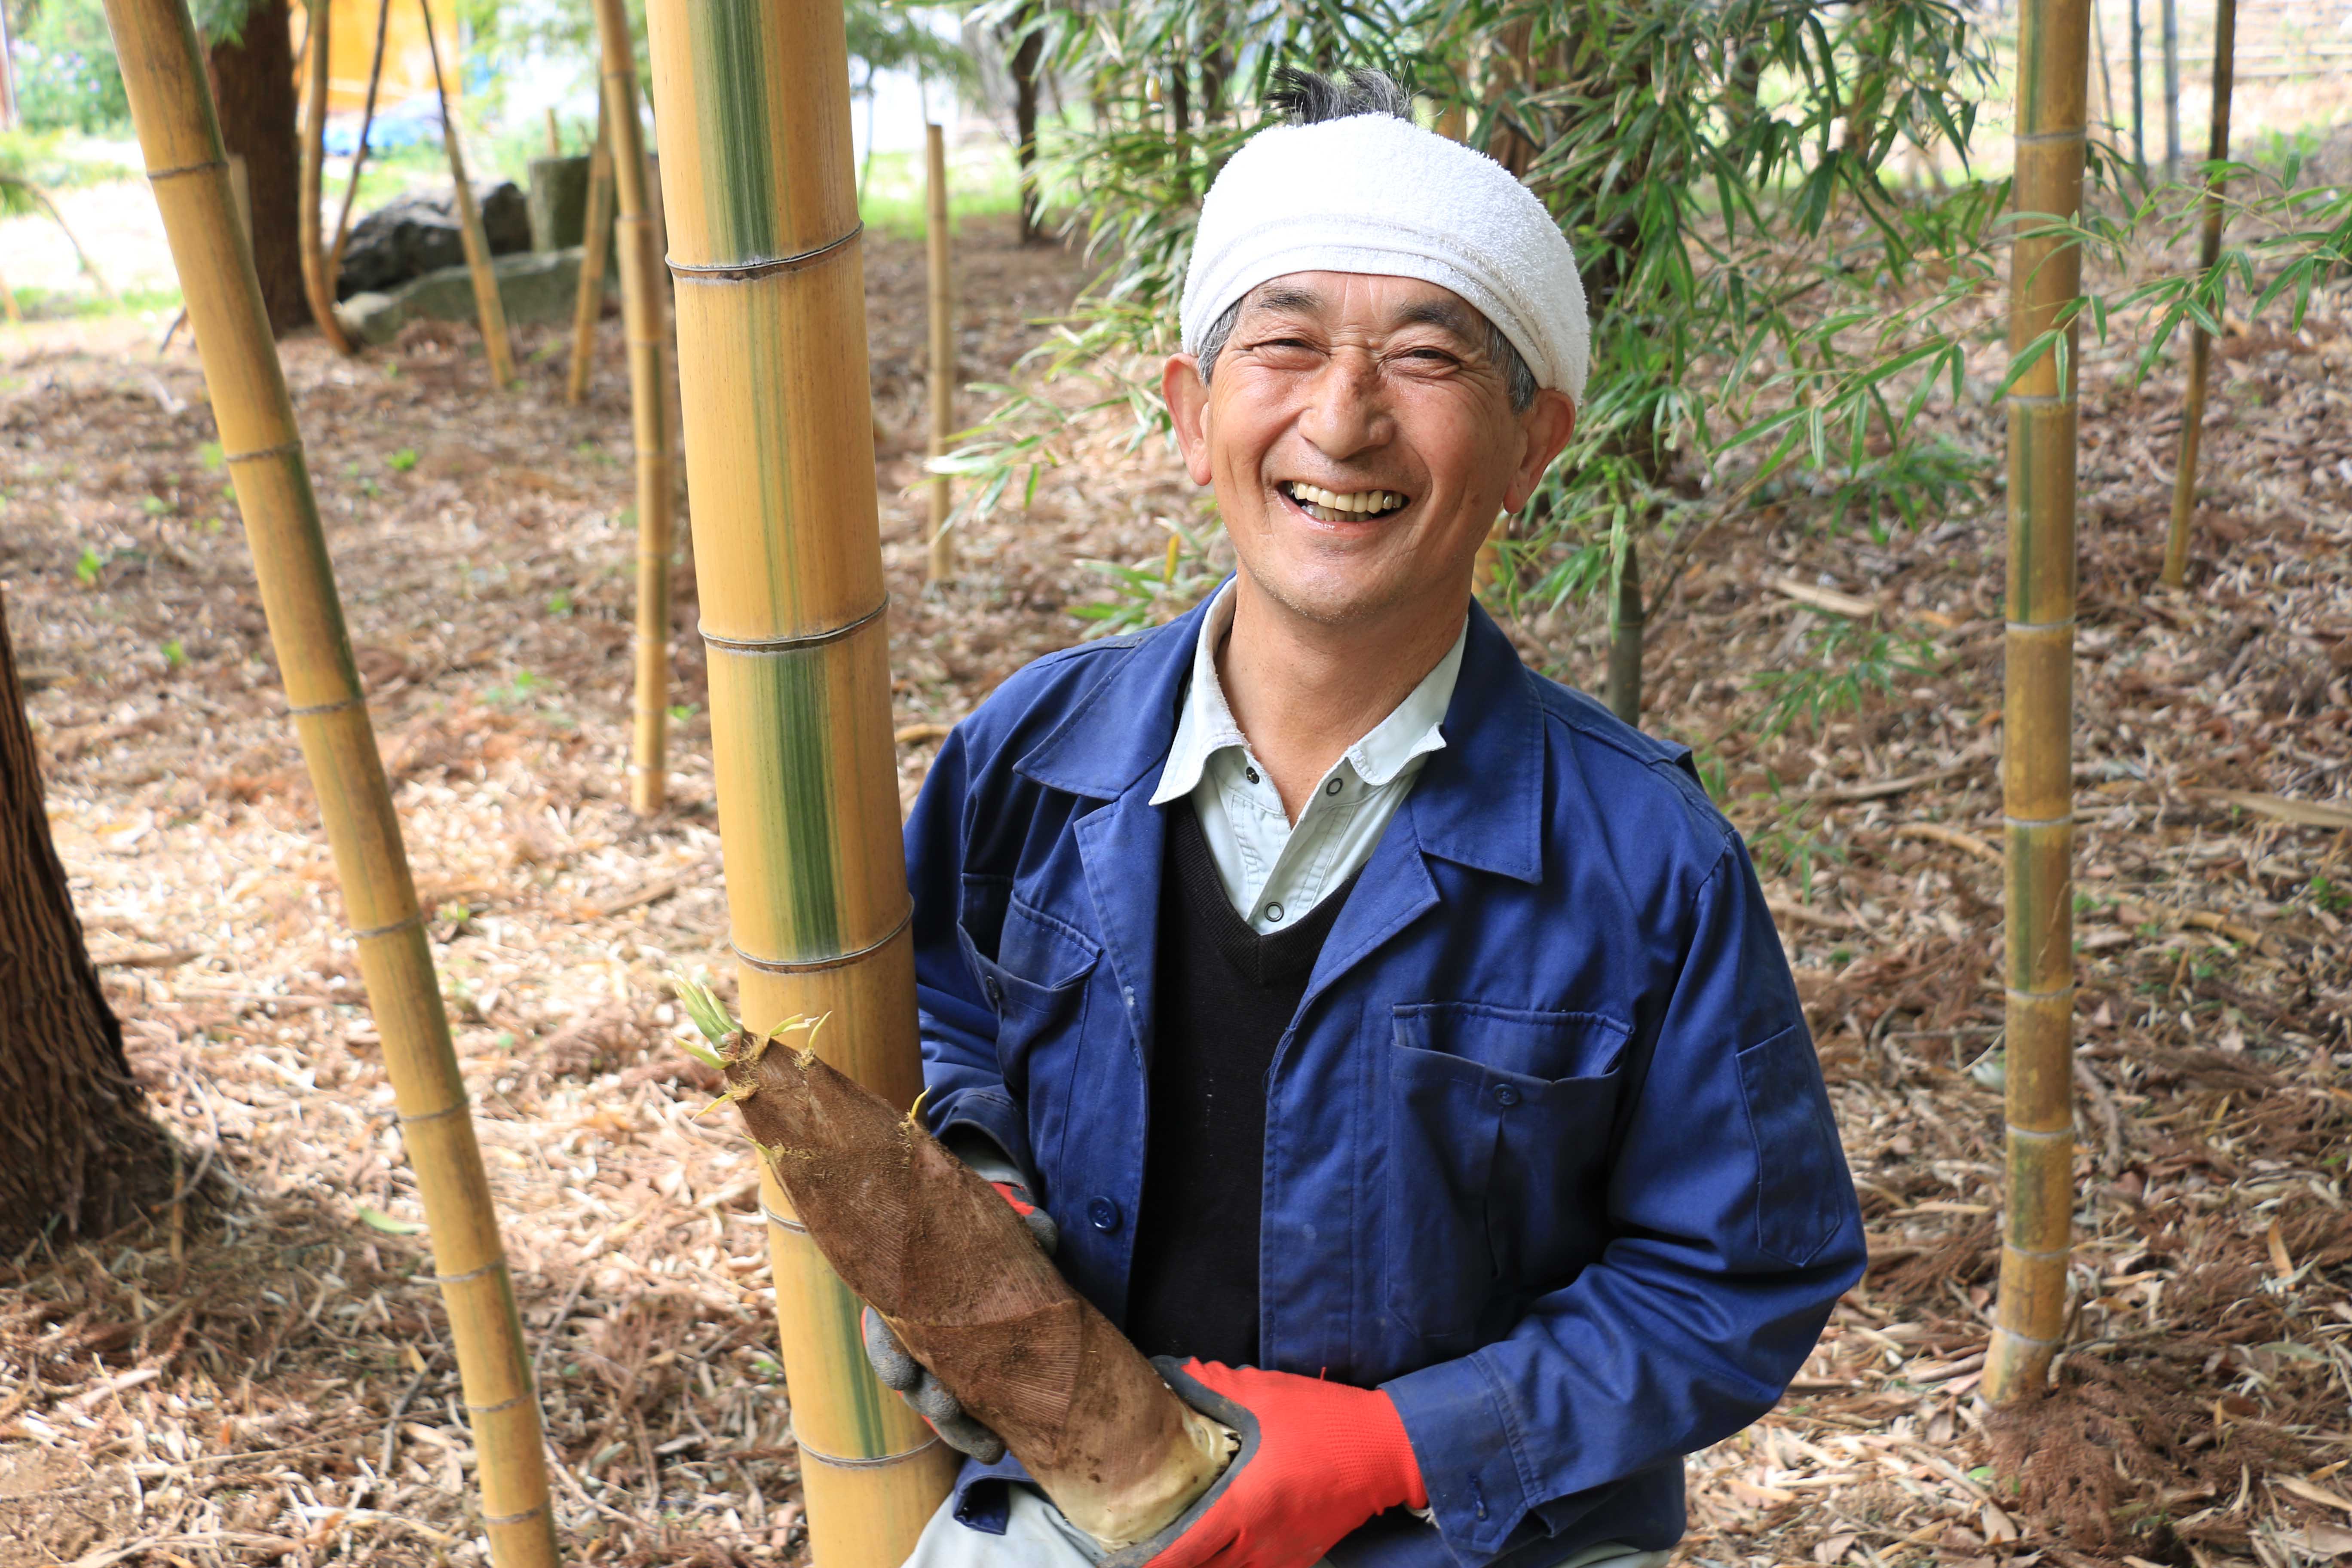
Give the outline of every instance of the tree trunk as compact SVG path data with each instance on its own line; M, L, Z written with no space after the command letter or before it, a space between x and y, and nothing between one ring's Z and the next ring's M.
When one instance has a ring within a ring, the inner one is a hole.
M1045 39L1037 5L1032 4L1019 12L1013 25L1020 38L1009 60L1014 89L1020 202L1020 242L1025 246L1041 239L1040 200L1035 171L1038 106L1038 79Z
M14 1255L44 1233L66 1237L104 1234L137 1217L142 1205L163 1196L169 1171L160 1131L143 1113L142 1093L129 1074L118 1023L106 1003L89 959L47 825L37 763L0 605L0 1256Z
M296 127L297 95L287 0L256 0L236 43L220 43L209 48L207 65L226 152L245 158L249 184L255 263L272 331L281 335L312 321L304 283L299 239L300 159Z

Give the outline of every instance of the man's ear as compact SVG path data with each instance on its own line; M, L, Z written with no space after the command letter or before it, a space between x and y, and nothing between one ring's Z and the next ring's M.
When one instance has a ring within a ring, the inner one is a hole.
M1571 437L1577 422L1577 408L1567 394L1549 388L1539 390L1528 411L1520 418L1528 445L1506 495L1503 510L1515 512L1528 502L1547 469Z
M1162 393L1171 416L1173 429L1190 476L1195 484L1209 484L1212 479L1206 428L1210 391L1200 374L1195 356L1181 353L1170 356L1163 366Z

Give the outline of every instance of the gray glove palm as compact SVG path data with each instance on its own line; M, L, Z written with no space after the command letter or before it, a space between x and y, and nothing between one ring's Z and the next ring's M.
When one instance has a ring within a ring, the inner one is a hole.
M868 1307L862 1313L864 1349L881 1384L899 1394L950 1446L984 1463L996 1463L1007 1451L1000 1436L965 1412L955 1397L911 1355L880 1315ZM986 1138L959 1128L950 1132L946 1146L1003 1194L1049 1258L1057 1250L1058 1230L1052 1217L1035 1205L1024 1173Z

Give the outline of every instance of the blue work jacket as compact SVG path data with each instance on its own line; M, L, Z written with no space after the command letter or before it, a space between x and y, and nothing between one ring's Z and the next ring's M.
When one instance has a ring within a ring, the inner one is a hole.
M1535 675L1477 607L1443 735L1338 916L1267 1076L1260 1266L1260 1352L1265 1367L1384 1389L1402 1411L1437 1528L1394 1510L1331 1553L1343 1565L1549 1564L1599 1541L1664 1549L1685 1530L1684 1455L1732 1434L1773 1405L1865 1259L1856 1198L1790 973L1744 845L1706 796L1682 750L1642 735L1584 696ZM1116 1323L1124 1322L1143 1185L1165 811L1148 804L1168 755L1203 612L1164 626L1050 654L1020 670L945 740L906 829L929 1126L978 1128L1035 1175L1035 1194L1059 1226L1062 1272Z

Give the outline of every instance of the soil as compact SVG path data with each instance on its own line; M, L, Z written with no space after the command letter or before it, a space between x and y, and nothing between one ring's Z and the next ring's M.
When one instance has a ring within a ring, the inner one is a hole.
M2352 874L2352 441L2341 289L2296 330L2260 324L2222 344L2189 593L2154 593L2180 399L2177 370L2134 386L2115 354L2084 354L2082 630L2076 668L2080 1123L2074 1319L2051 1399L1997 1415L1974 1399L1998 1258L2000 610L2003 511L1990 479L1880 533L1801 488L1765 491L1674 560L1659 552L1648 724L1696 744L1757 852L1812 1021L1871 1231L1874 1262L1778 1411L1692 1459L1689 1563L2299 1563L2352 1552L2352 1234L2343 1192L2352 999L2344 924ZM0 1268L0 1563L478 1563L471 1447L392 1107L192 354L142 326L78 323L0 338L0 563L61 854L138 1075L183 1149L194 1197L134 1231L46 1245ZM691 565L677 568L672 809L639 822L625 807L632 560L627 395L617 321L606 322L587 406L563 405L564 338L524 331L522 389L493 394L468 330L422 328L359 362L299 336L283 346L352 629L415 867L543 1390L562 1534L581 1563L768 1565L807 1558L787 1399L772 1355L772 1289L750 1152L705 1106L716 1076L687 1058L665 975L728 968ZM1052 431L1036 492L962 532L960 582L922 587L923 262L915 244L869 237L874 386L904 793L911 796L940 732L1024 661L1085 634L1072 609L1112 600L1097 559L1160 574L1172 524L1196 524L1193 488L1117 407ZM961 374L1000 383L1085 274L1075 256L1012 245L1008 222L966 231ZM1819 640L1857 602L1895 641L1827 657L1851 686L1769 739L1762 676L1824 668ZM1563 679L1598 684L1605 629L1594 607L1517 617L1521 648ZM1941 419L1966 449L2000 451L1990 356L1973 401ZM1091 394L1076 377L1043 391L1074 409ZM1197 592L1220 555L1175 574Z

